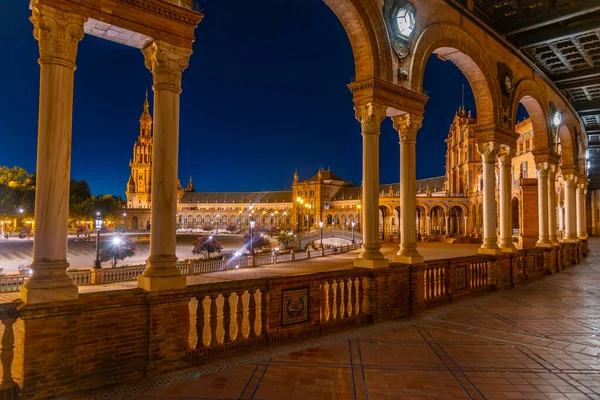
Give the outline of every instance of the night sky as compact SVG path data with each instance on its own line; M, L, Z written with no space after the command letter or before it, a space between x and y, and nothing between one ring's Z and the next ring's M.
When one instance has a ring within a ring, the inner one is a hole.
M242 0L201 0L205 16L196 31L196 41L189 68L184 72L181 108L179 175L184 186L192 174L197 191L290 190L294 170L298 169L301 180L313 176L321 165L341 176L360 185L362 144L359 123L355 120L351 95L346 86L354 77L354 64L350 43L340 22L322 0L262 0L250 2ZM88 180L94 194L110 193L124 197L133 143L137 137L145 89L153 84L150 73L144 66L140 50L89 36L80 41L75 78L72 163L72 178ZM38 48L32 33L27 2L0 0L0 37L4 38L3 86L0 98L0 165L18 165L35 172L39 81ZM417 178L444 175L445 136L461 99L461 86L466 85L466 107L474 111L474 100L465 78L453 64L432 57L427 66L424 85L426 94L430 96L417 146ZM399 155L398 134L394 131L390 120L385 121L381 138L381 183L397 182L399 178Z

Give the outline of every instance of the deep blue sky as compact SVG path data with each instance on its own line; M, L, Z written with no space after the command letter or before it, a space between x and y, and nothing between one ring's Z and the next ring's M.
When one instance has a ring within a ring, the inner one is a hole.
M181 108L179 175L184 185L192 174L197 191L233 191L289 189L296 167L302 179L312 176L320 166L329 167L337 174L358 184L361 180L361 143L360 126L354 117L351 95L346 86L354 75L354 64L350 43L340 22L321 0L260 0L251 2L242 0L201 0L205 16L196 31L196 41L189 68L184 72ZM140 50L87 36L80 42L75 80L72 169L72 178L88 180L94 194L109 193L124 196L133 144L137 136L145 89L151 86L151 74L145 67ZM0 36L5 44L1 74L4 78L0 103L0 129L2 133L0 165L18 165L35 172L39 78L37 42L33 38L27 1L0 1ZM466 108L474 110L474 103L470 88L461 72L452 64L433 57L427 66L424 85L429 96L423 128L419 133L417 149L417 178L444 175L445 136L461 99L461 85L466 84ZM388 119L384 124L381 139L381 183L397 182L399 178L399 155L398 136Z

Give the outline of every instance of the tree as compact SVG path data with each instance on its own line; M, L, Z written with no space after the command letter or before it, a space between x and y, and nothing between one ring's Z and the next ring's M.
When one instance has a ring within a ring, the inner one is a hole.
M106 240L102 242L99 254L101 262L112 260L113 262L113 268L115 268L118 260L123 260L134 255L138 249L132 240L128 236L116 235L112 239Z
M281 231L277 237L278 238L276 238L279 244L283 245L285 249L287 249L289 244L293 242L294 242L295 238L294 234L288 231Z
M231 233L232 233L238 229L238 228L237 224L233 223L229 223L226 228L227 231Z
M199 254L206 253L209 258L211 253L220 253L222 250L222 245L219 241L215 239L210 236L200 235L196 240L193 247L192 252L194 254Z
M266 235L254 232L253 235L252 242L252 246L251 245L250 234L245 235L244 237L244 241L246 245L246 248L249 249L253 247L254 250L259 249L266 247L270 247L270 241L266 236Z

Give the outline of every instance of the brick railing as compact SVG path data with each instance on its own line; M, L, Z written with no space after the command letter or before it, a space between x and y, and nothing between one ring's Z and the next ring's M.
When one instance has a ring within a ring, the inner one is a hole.
M76 285L96 285L131 281L135 281L146 269L142 266L131 266L133 267L95 269L84 271L67 272ZM193 259L183 263L178 263L177 267L183 275L196 275L206 273L252 267L250 257L234 257L228 260L215 260L205 261ZM293 261L342 253L358 249L362 245L359 243L348 245L323 250L303 251L294 253L282 254L272 254L254 256L254 267ZM24 282L28 279L29 275L15 275L11 276L0 277L0 292L19 292Z
M565 252L574 257L585 253L587 245L574 243L552 248L534 249L495 256L475 256L432 261L417 265L392 264L389 268L370 269L356 268L309 274L191 285L184 289L149 293L136 289L105 292L80 293L78 301L24 307L17 303L9 303L0 308L0 319L6 326L14 324L14 333L5 329L0 352L4 381L11 382L13 378L20 386L20 397L33 399L65 396L72 391L84 391L129 380L160 374L205 363L233 350L250 349L258 345L310 337L327 331L372 323L408 315L456 297L478 292L508 288L538 272L553 272L562 270L557 253ZM518 263L524 263L525 273L518 275Z

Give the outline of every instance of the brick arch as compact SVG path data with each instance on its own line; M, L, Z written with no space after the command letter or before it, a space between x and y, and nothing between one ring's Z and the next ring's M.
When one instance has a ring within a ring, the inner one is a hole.
M452 208L456 207L460 208L463 212L463 216L469 216L469 212L467 207L463 204L457 203L453 203L448 206L448 214Z
M376 0L323 0L326 5L334 12L342 24L349 38L354 55L356 82L376 77L391 81L392 75L392 61L389 41L384 19Z
M423 80L425 68L429 58L433 54L437 54L454 63L466 77L473 91L476 104L476 115L479 124L500 124L500 105L496 80L496 73L484 50L472 36L456 25L447 23L437 23L427 27L421 34L415 44L415 48L410 66L409 86L412 90L423 93Z
M574 147L575 149L575 139L573 134L566 123L564 123L559 126L558 130L558 134L560 139L561 147L561 160L562 168L573 167L577 167L577 160L575 160Z
M539 86L533 80L525 79L518 84L515 90L511 112L511 126L516 125L516 120L517 110L520 103L524 106L527 111L532 122L533 130L533 150L542 150L551 148L550 135L550 118L547 106L549 104L543 95Z
M444 213L446 216L448 212L448 208L445 204L440 202L437 202L430 205L428 215L430 214L434 207L435 208L437 206L441 208L444 212Z

